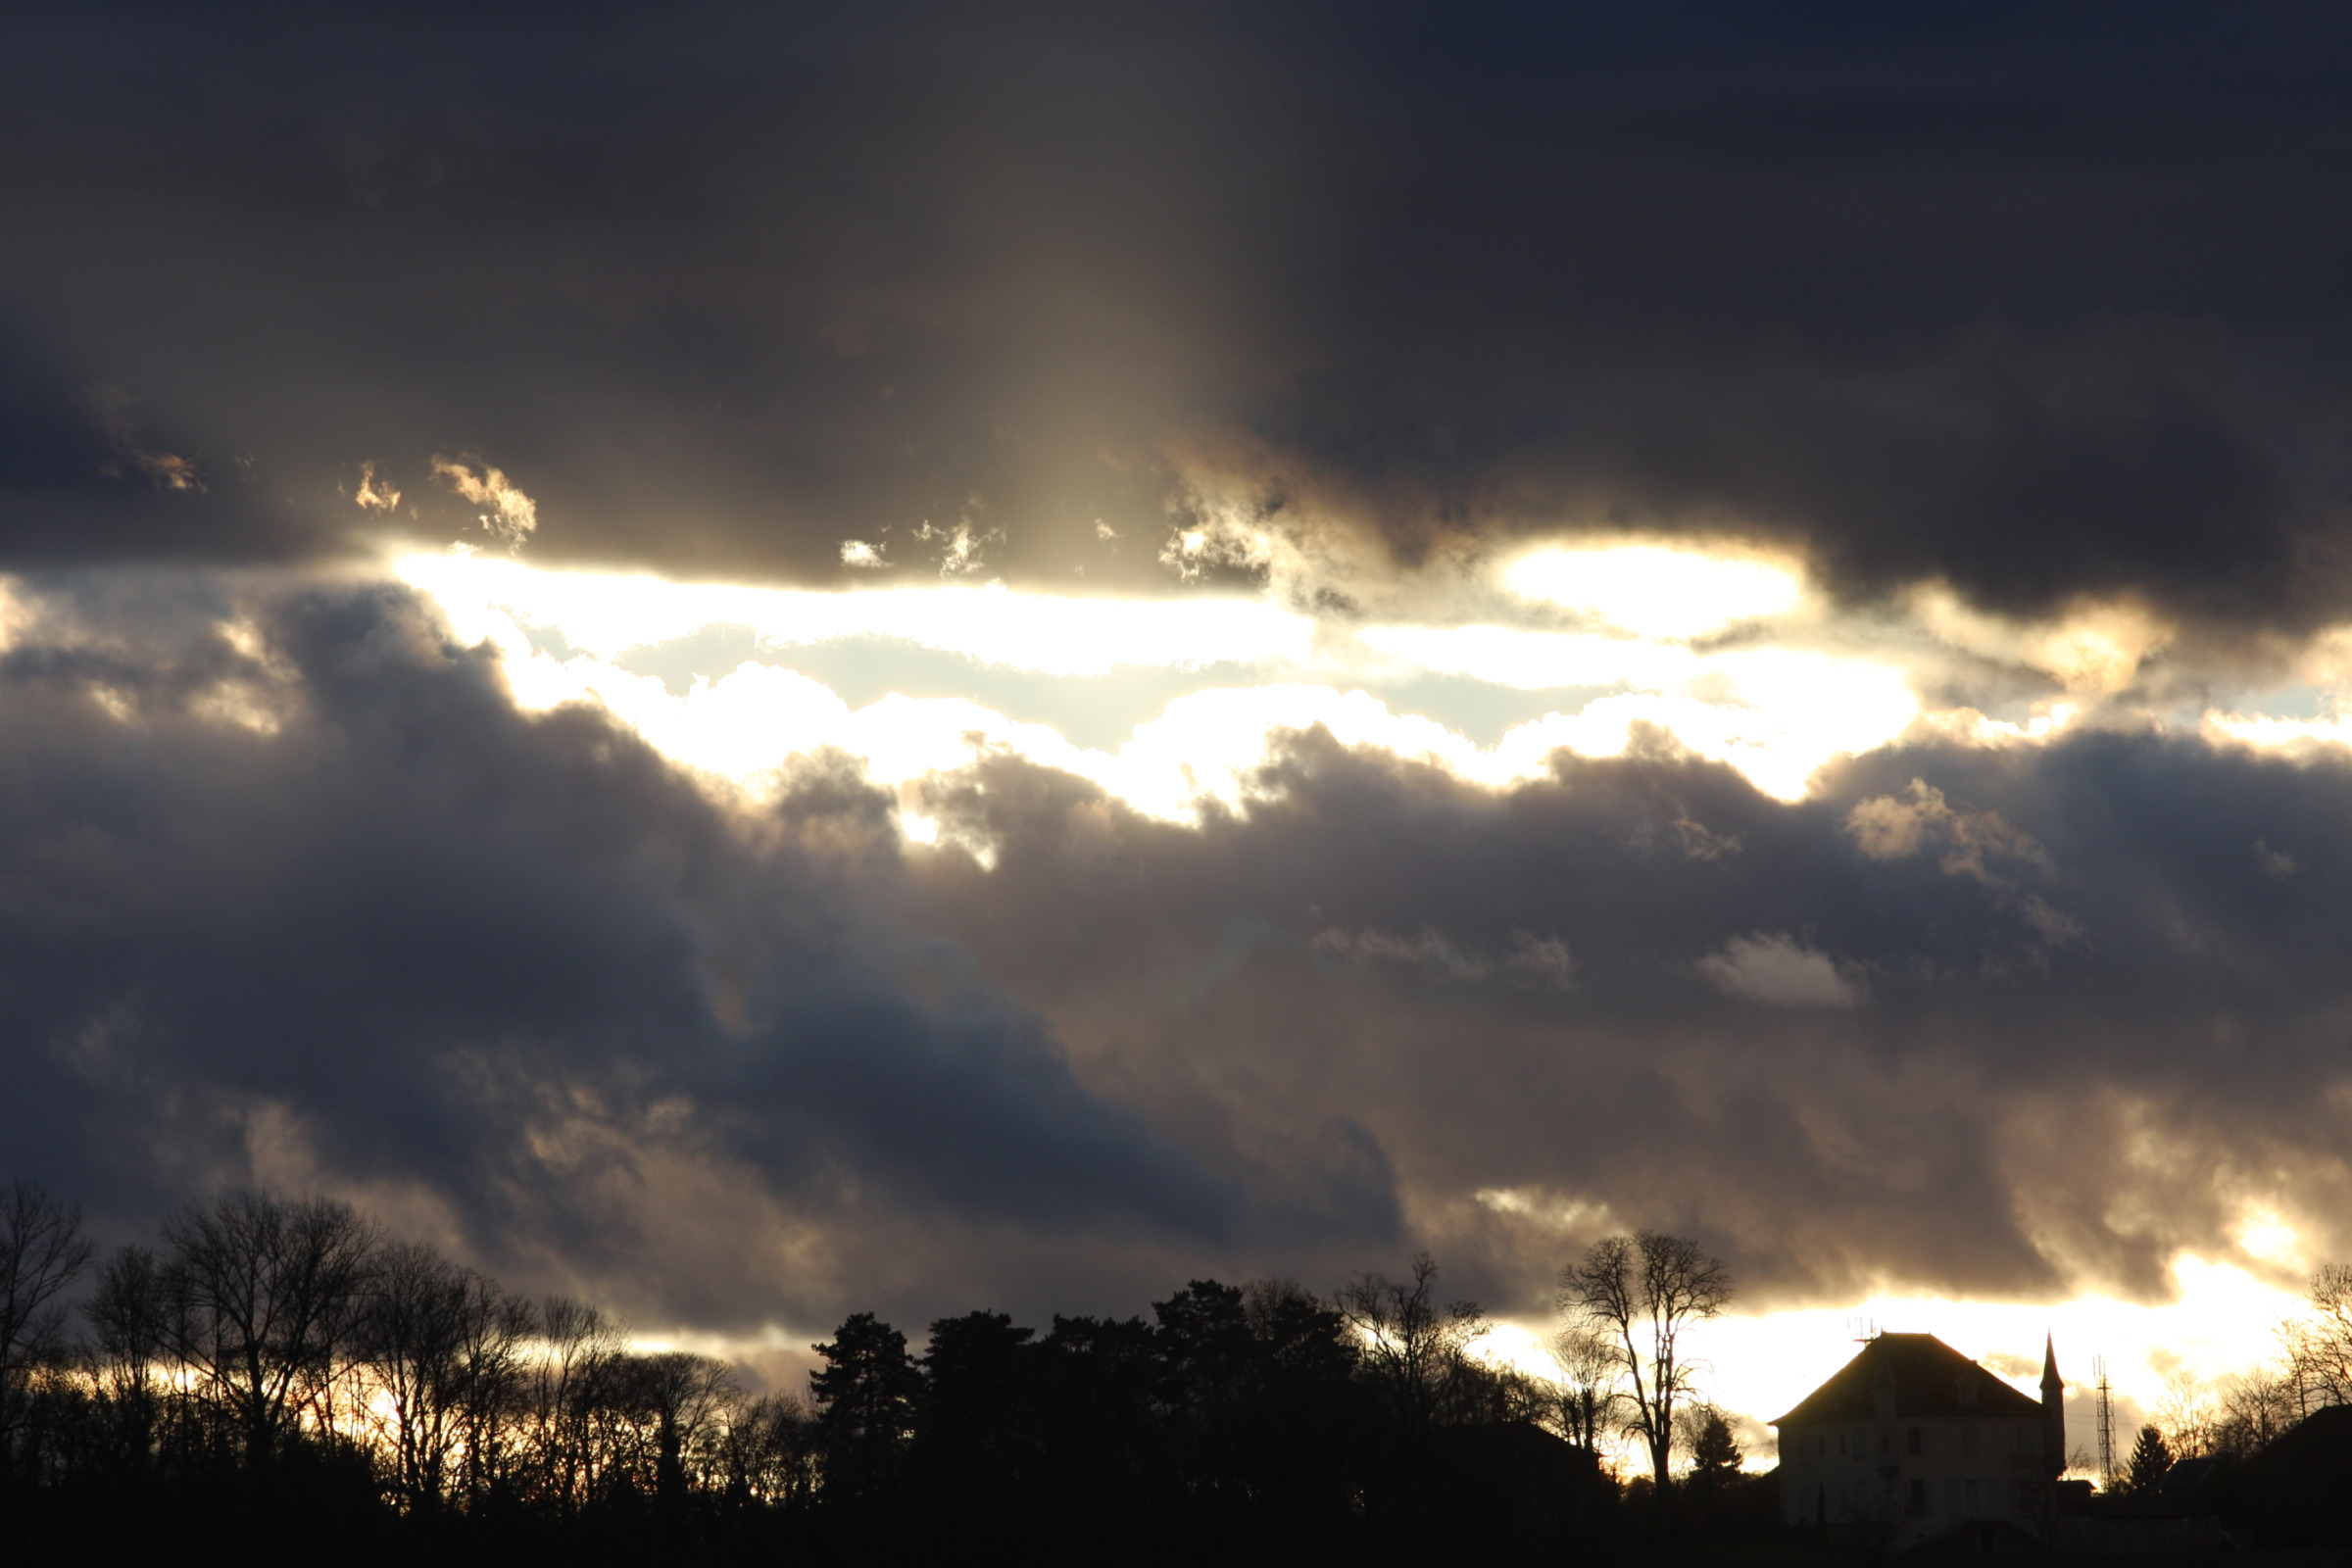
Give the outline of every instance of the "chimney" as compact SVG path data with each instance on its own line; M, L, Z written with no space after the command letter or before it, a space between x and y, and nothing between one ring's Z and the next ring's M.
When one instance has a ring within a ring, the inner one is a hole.
M1888 1431L1897 1411L1897 1390L1891 1353L1883 1336L1872 1341L1872 1348L1877 1353L1877 1364L1872 1388L1874 1419L1881 1425L1881 1443L1889 1443Z

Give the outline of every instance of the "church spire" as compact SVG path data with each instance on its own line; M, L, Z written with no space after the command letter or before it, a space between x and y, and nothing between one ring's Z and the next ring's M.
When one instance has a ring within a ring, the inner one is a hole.
M2065 1386L2055 1364L2054 1334L2045 1334L2045 1357L2040 1386L2043 1433L2042 1446L2045 1469L2052 1480L2062 1475L2067 1465L2064 1407Z

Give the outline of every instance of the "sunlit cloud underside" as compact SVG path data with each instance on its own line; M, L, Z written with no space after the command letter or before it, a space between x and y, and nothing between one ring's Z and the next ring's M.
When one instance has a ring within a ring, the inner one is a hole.
M1199 596L1150 601L1076 598L956 585L844 592L675 584L641 575L551 570L455 553L402 558L396 571L434 600L462 641L494 645L518 703L535 710L573 700L601 703L668 757L757 793L791 756L830 747L861 759L875 783L899 787L970 762L978 751L1004 751L1091 779L1143 812L1184 820L1206 799L1241 802L1274 733L1323 726L1344 745L1381 748L1490 786L1543 775L1552 752L1619 756L1645 728L1699 756L1731 764L1774 797L1796 800L1824 760L1890 742L1920 715L1900 666L1790 647L1706 652L1657 637L1489 626L1330 626L1257 600ZM855 709L824 683L791 667L795 650L858 638L887 638L993 666L1073 678L1134 667L1242 666L1251 682L1183 695L1136 720L1116 749L1090 748L967 699L891 695ZM1482 746L1435 716L1396 710L1361 685L1447 675L1513 692L1581 688L1587 694ZM697 677L684 692L625 665L626 656L718 626L749 629L758 657Z
M1258 598L1192 594L1162 599L1087 598L951 584L840 592L672 582L637 573L551 570L463 552L401 557L394 570L436 602L461 640L494 645L518 703L535 710L577 700L601 704L671 759L759 795L792 757L829 747L861 760L874 783L903 790L909 835L929 835L908 787L986 752L1008 753L1090 779L1141 811L1184 821L1205 801L1244 804L1274 734L1321 725L1344 745L1380 748L1493 787L1544 775L1552 753L1615 757L1645 735L1735 768L1772 798L1798 801L1823 763L1917 734L1983 746L2041 743L2085 720L2168 637L2141 612L2089 605L2063 621L2019 627L1956 610L1947 594L1922 593L1910 622L1867 636L1832 626L1788 566L1642 545L1594 551L1542 550L1498 570L1495 584L1539 614L1567 609L1573 625L1357 624L1318 620ZM1241 671L1245 682L1184 693L1148 710L1108 714L1116 746L1080 746L1057 728L965 697L892 693L858 707L794 664L811 650L877 638L997 669L1068 680L1137 669ZM1954 656L2005 660L2048 678L2053 694L2018 721L1921 704L1922 674ZM1406 711L1365 687L1396 688L1443 676L1500 693L1558 694L1560 706L1477 745L1435 700ZM683 691L629 664L631 653L677 643L714 628L750 633L754 657L697 673ZM2216 743L2284 748L2352 743L2338 722L2219 710L2193 716ZM1731 647L1695 641L1740 626Z

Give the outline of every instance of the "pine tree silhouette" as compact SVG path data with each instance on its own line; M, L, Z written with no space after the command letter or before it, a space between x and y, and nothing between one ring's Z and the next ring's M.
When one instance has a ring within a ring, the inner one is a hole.
M2142 1428L2130 1457L2125 1490L2134 1494L2153 1490L2172 1465L2172 1455L2162 1436L2156 1427L2149 1425Z

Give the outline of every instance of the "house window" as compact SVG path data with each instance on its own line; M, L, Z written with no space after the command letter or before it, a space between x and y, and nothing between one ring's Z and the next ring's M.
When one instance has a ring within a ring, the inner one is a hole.
M1906 1450L1910 1455L1921 1455L1924 1451L1924 1436L1921 1428L1914 1426L1907 1430Z
M1968 1424L1963 1426L1962 1433L1961 1452L1964 1457L1973 1458L1979 1456L1980 1431L1974 1424Z
M1913 1517L1926 1517L1929 1511L1928 1483L1923 1480L1915 1480L1910 1483L1909 1514Z
M1947 1517L1963 1517L1965 1509L1963 1482L1957 1479L1949 1479L1944 1483L1945 1502L1944 1511Z

